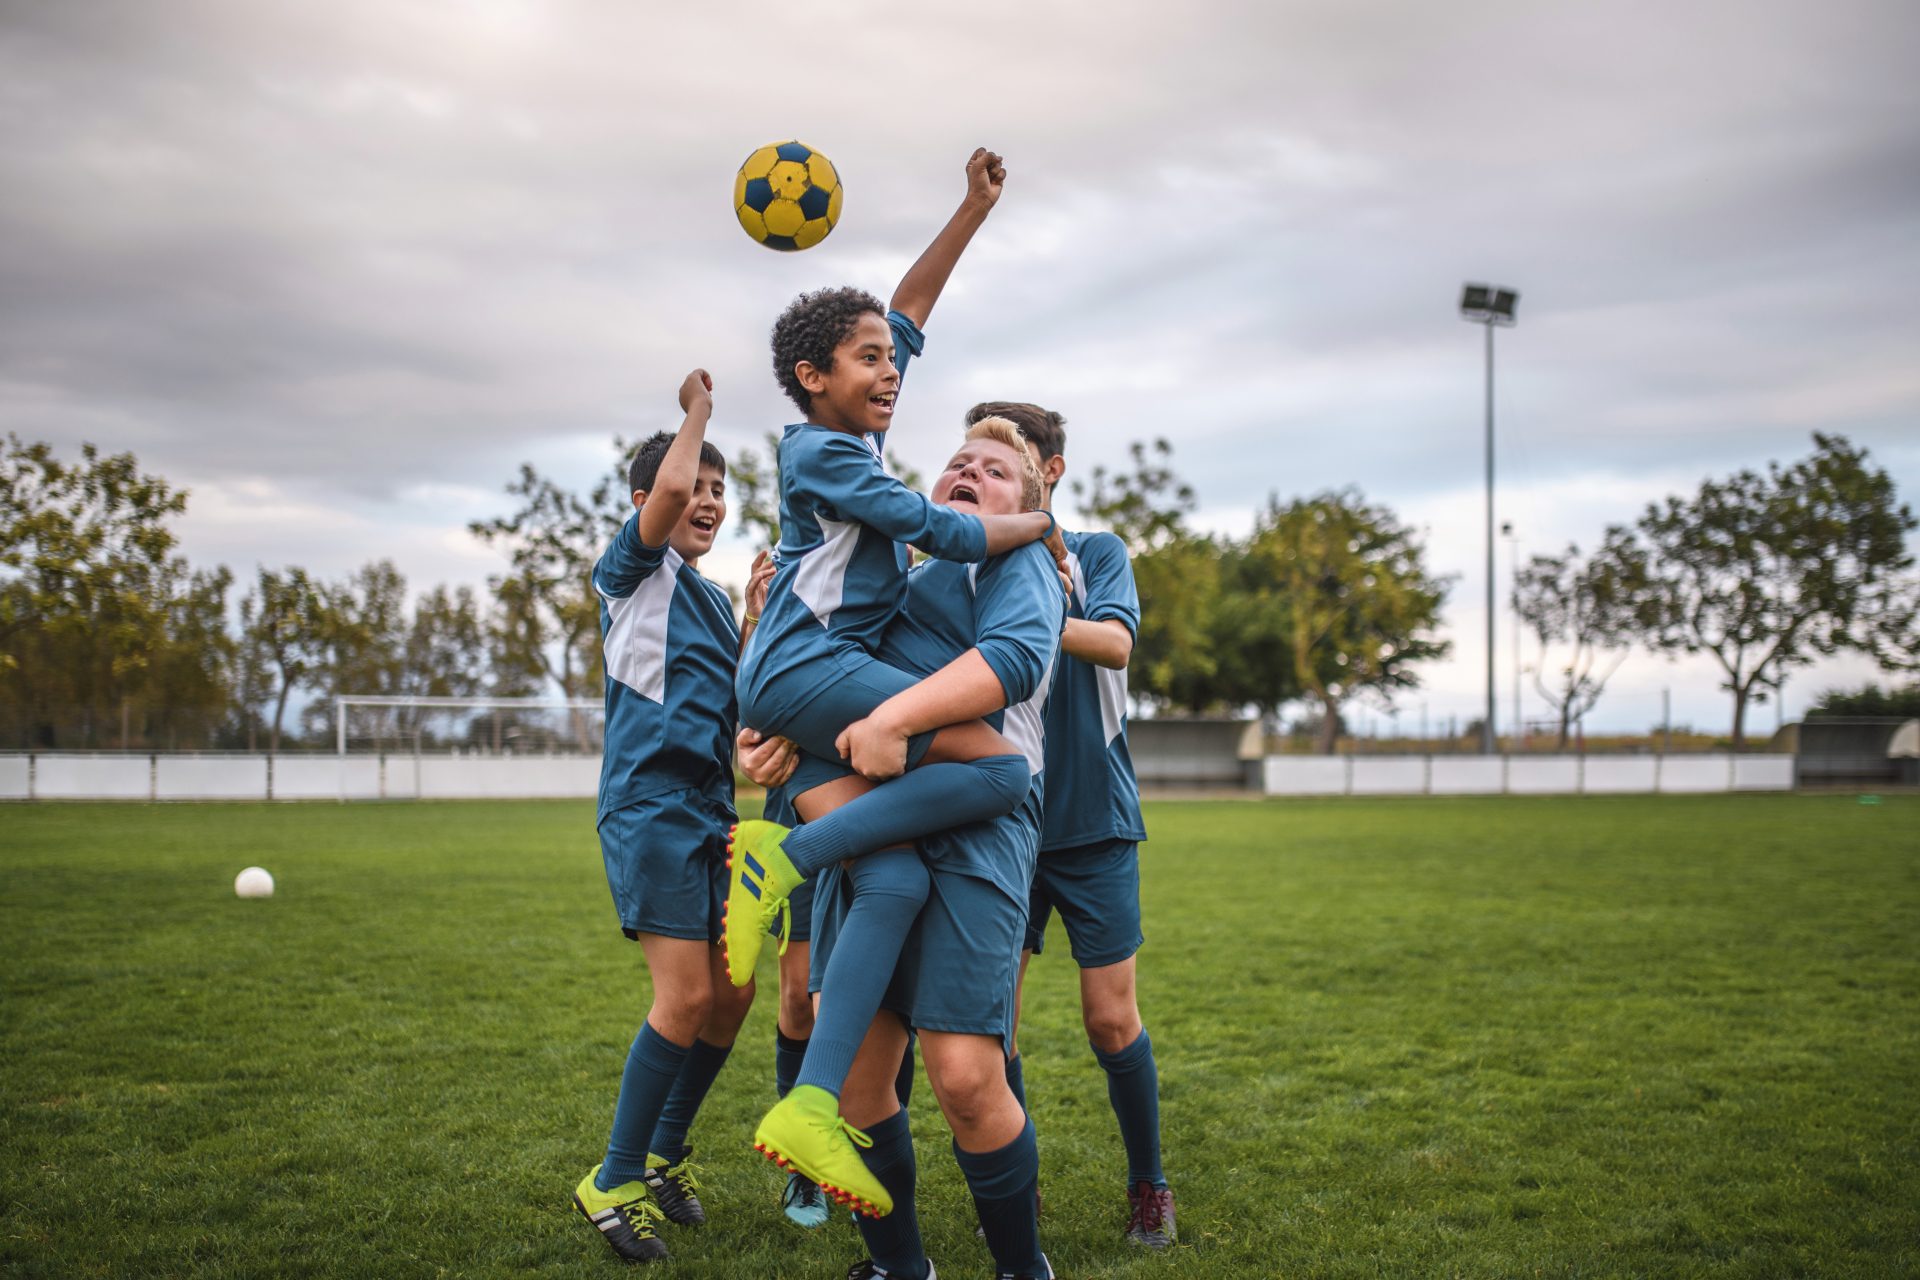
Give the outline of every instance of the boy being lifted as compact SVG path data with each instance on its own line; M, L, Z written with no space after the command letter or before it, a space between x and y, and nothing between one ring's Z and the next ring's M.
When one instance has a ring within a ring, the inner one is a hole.
M781 546L762 621L743 653L738 682L742 723L786 738L836 772L843 757L868 780L893 780L870 790L849 777L792 792L803 826L791 832L769 823L742 823L731 848L725 927L728 971L735 984L748 982L769 920L781 917L793 888L829 865L855 858L854 898L821 988L818 1015L795 1086L762 1123L755 1142L771 1158L806 1175L836 1199L870 1213L888 1213L892 1200L854 1149L864 1138L839 1115L838 1097L927 889L927 877L909 842L920 836L1009 813L1029 791L1027 760L1015 746L979 718L1000 707L998 684L975 651L922 680L874 656L906 593L909 544L942 559L977 563L1053 533L1053 517L1040 513L974 515L935 505L887 473L880 457L905 366L924 346L920 329L965 246L999 197L1005 174L998 157L981 148L967 161L968 193L956 214L900 282L889 311L861 290L836 289L801 295L780 317L771 336L776 377L806 418L786 428L780 444Z

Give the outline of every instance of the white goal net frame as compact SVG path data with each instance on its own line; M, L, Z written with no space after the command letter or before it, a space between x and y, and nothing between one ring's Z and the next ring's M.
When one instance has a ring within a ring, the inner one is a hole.
M600 700L547 697L445 697L374 695L347 695L334 698L337 754L426 755L596 755L601 753L604 739L604 705Z

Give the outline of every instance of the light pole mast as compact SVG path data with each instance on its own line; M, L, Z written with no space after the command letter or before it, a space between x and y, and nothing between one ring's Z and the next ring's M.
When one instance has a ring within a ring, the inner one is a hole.
M1469 283L1464 288L1460 306L1463 317L1486 328L1485 442L1486 653L1485 704L1482 738L1483 753L1492 755L1497 749L1495 695L1494 484L1494 328L1514 325L1518 292L1509 288Z

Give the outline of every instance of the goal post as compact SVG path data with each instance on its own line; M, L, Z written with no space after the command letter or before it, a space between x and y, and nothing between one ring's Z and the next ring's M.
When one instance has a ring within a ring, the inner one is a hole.
M345 695L335 697L337 753L399 754L598 755L604 736L604 705L600 700L547 697L448 697L376 695Z

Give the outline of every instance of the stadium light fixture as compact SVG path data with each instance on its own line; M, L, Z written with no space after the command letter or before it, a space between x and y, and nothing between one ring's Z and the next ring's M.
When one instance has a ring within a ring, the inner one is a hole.
M1495 699L1494 478L1494 353L1493 334L1495 327L1511 327L1516 323L1517 289L1471 282L1464 286L1460 304L1462 317L1486 327L1485 454L1486 488L1485 518L1486 572L1486 692L1482 739L1483 753L1491 755L1497 748Z

